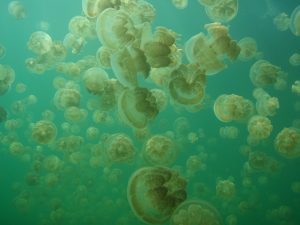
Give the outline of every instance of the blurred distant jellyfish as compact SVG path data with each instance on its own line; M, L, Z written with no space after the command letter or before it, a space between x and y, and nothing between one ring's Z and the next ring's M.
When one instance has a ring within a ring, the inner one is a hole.
M222 127L219 129L219 133L222 138L229 139L236 139L238 137L239 131L237 127L231 126L224 126L226 127Z
M257 45L256 40L250 37L244 37L246 38L242 38L238 43L238 44L241 49L240 53L238 57L241 61L248 61L254 58L257 54Z
M296 7L293 11L291 15L290 29L294 35L299 36L300 36L300 5Z
M50 121L42 120L40 120L33 125L31 133L31 137L33 141L39 144L47 144L54 140L57 134L57 129L55 125L55 124Z
M178 9L183 9L187 7L188 5L188 0L172 0L172 4Z
M289 63L293 66L300 66L300 54L298 53L294 53L290 56L289 61Z
M283 156L289 159L291 159L300 157L300 129L298 129L293 127L289 127L287 128L283 128L277 135L275 139L275 147L278 153Z
M292 86L291 88L292 92L300 96L300 80L296 80Z
M288 29L290 25L290 19L286 13L283 12L279 14L275 17L274 16L273 22L276 27L279 31L284 31Z
M235 183L229 179L225 179L227 180L219 180L217 181L216 190L216 195L220 198L224 200L230 200L234 198L236 193Z
M265 91L261 88L257 88L253 90L253 95L256 100L256 109L259 115L266 116L274 116L279 108L279 101L277 97L272 97Z
M0 107L0 123L6 120L7 118L7 113L5 109L1 106Z
M27 15L26 10L22 3L19 1L11 1L8 6L8 11L10 15L19 20L26 18Z

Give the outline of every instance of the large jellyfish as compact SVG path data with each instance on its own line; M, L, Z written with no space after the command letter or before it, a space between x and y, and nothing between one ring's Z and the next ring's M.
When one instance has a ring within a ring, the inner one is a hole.
M132 210L137 217L143 222L151 224L161 224L165 222L170 218L176 207L186 199L187 194L185 190L187 183L188 182L175 171L164 167L145 167L137 170L130 178L127 189L127 197Z

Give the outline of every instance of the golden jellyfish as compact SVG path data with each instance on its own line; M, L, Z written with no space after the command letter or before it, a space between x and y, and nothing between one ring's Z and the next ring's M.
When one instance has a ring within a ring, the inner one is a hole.
M205 93L206 77L203 71L199 69L196 65L191 64L187 65L182 65L177 69L173 71L171 75L171 79L169 83L169 92L173 100L183 105L193 105L201 103L204 97Z
M0 59L4 57L6 54L6 50L4 46L0 44Z
M151 165L157 165L166 166L170 165L175 162L178 152L178 147L176 146L176 142L172 139L164 135L154 135L146 141L145 145L142 151L142 155L146 162L150 164Z
M84 14L89 18L95 18L103 11L108 8L116 8L120 5L120 1L118 0L117 1L113 0L82 0L82 9Z
M128 163L133 161L135 154L135 149L134 145L132 141L126 134L122 133L111 134L104 142L105 149L108 159L112 162Z
M227 179L225 180L219 180L217 181L216 190L216 195L220 198L227 201L230 200L231 200L235 197L236 191L235 184L231 179Z
M15 78L15 73L14 69L10 66L8 65L4 65L0 64L0 96L6 93L10 88L12 83L14 82Z
M97 95L101 95L104 91L106 84L107 79L108 81L108 75L104 70L99 67L93 67L85 71L83 78L83 81L86 88L88 92Z
M289 29L290 23L290 19L288 15L284 12L283 12L279 14L273 18L273 24L276 26L277 30L281 31L285 31L285 30Z
M180 205L178 207L173 214L171 218L170 225L223 225L221 217L219 213L215 207L209 203L201 200L189 200L184 202Z
M229 122L233 120L241 121L246 120L252 115L254 111L254 107L252 102L249 100L241 96L233 94L229 95L223 94L217 98L214 104L214 111L215 115L220 121L225 122Z
M118 49L134 41L137 32L134 26L133 22L129 16L125 11L112 8L107 8L98 16L96 26L96 30L98 38L103 45L110 48L114 49Z
M211 6L207 6L205 7L206 13L211 20L221 22L228 22L235 18L237 14L238 10L238 0L220 0L215 4Z
M11 143L9 147L9 152L13 155L21 155L25 153L26 149L24 145L21 142L15 141Z
M292 92L300 96L300 80L296 80L294 83L294 85L293 83L291 89L292 91Z
M88 127L86 131L86 136L88 140L96 140L99 136L100 131L99 130L97 127Z
M248 61L255 57L257 54L257 45L256 40L250 37L244 37L246 38L242 38L238 43L238 46L241 48L240 53L238 57L241 61Z
M188 5L188 0L172 0L172 4L178 9L183 9L187 7Z
M300 157L300 129L298 129L293 127L289 127L287 128L283 128L277 135L274 142L275 146L276 149L279 154L286 158L291 159Z
M268 169L269 163L270 157L269 159L268 155L263 152L259 151L253 151L249 153L248 162L248 164L252 170L257 171L267 171Z
M274 116L279 108L279 101L277 97L271 97L264 89L260 88L256 88L253 92L253 95L256 100L256 109L259 115L266 116Z
M150 90L153 96L155 97L157 106L159 111L161 112L162 111L166 109L167 107L168 102L168 98L166 94L163 90L155 88Z
M143 167L133 173L128 183L127 192L127 197L131 208L135 215L142 221L149 224L161 224L166 222L170 217L179 204L183 202L186 198L187 194L185 190L187 183L188 182L175 171L168 168L160 167Z
M25 8L21 2L19 1L11 1L8 6L8 11L10 15L19 20L24 19L27 17L27 13Z
M51 36L47 33L43 31L37 31L32 33L27 43L27 45L28 49L38 55L42 55L50 51L52 46L52 40Z
M85 39L82 37L78 37L75 35L71 33L67 33L64 38L63 43L63 44L67 49L71 49L71 52L74 54L79 54L86 43Z
M190 178L195 175L195 173L199 171L204 170L206 169L206 165L202 156L200 155L190 155L186 161L186 167L187 177Z
M153 120L157 115L159 111L156 101L155 96L146 88L136 88L134 89L125 89L120 96L118 100L118 110L121 120L127 124L133 127L138 129L146 127L149 121Z
M253 84L257 87L264 87L272 85L274 85L274 86L280 82L283 81L286 74L287 73L283 72L281 68L270 63L269 61L265 60L258 60L251 66L250 71L250 78Z
M73 34L78 37L83 37L81 38L87 39L93 37L93 25L90 20L83 16L73 16L69 22L68 29L69 27L69 32Z
M69 107L74 106L79 107L81 97L80 93L77 89L73 88L61 88L57 90L54 97L54 103L57 108L61 110L64 110Z
M111 68L111 57L114 51L108 47L102 46L97 50L96 55L97 63L101 66L99 67L106 69Z
M220 137L224 138L225 139L235 139L237 138L239 133L239 129L237 127L231 126L224 126L226 127L221 127L219 130Z
M269 137L272 131L273 127L271 121L267 117L259 115L255 115L251 117L248 122L248 130L250 137L254 139L259 141L260 140L265 139Z
M76 122L74 123L84 120L87 116L87 111L84 109L79 108L75 106L71 106L67 108L66 108L64 112L64 118L69 122Z
M298 53L293 53L289 58L289 63L293 66L300 66L300 54Z
M54 155L49 155L51 156L48 156L44 159L43 164L45 168L48 172L57 172L62 168L63 162L58 156Z
M56 69L57 71L73 78L78 78L81 74L81 69L78 64L77 64L73 62L63 62L58 64L57 63ZM58 79L62 79L61 77ZM61 87L63 87L62 85Z
M33 124L31 132L31 137L33 141L39 144L47 144L54 140L57 134L57 129L55 125L55 124L50 121L42 120L41 120Z
M299 36L300 36L300 5L296 7L293 11L291 15L290 28L290 29L294 35Z

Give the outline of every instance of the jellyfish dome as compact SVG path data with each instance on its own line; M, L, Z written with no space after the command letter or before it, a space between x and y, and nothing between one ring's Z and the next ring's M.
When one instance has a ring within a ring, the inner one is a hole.
M50 35L43 31L37 31L32 33L27 43L27 45L29 49L30 50L38 55L42 55L50 51L52 46L52 39Z
M56 136L57 132L57 128L56 128L55 124L50 121L42 120L40 120L34 124L32 128L31 135L32 140L39 144L47 144L54 140Z
M300 5L296 7L293 11L291 15L290 22L290 29L294 35L299 36L300 36Z
M106 84L109 78L108 79L108 74L102 69L99 67L93 67L85 71L83 78L83 81L86 88L88 92L89 92L96 95L101 95L104 91Z
M277 135L275 139L275 147L278 153L283 156L289 159L296 158L300 157L300 130L296 128L292 127L287 127L289 128L283 128Z
M127 192L127 197L131 208L135 215L142 221L149 224L161 224L166 222L170 217L179 204L185 200L187 194L185 190L187 183L188 182L175 171L164 167L143 167L133 173L128 183Z

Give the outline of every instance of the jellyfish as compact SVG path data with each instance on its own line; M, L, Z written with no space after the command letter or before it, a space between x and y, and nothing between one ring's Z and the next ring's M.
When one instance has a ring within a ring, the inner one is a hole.
M66 108L64 112L64 118L69 122L77 122L81 121L85 119L87 115L87 111L85 109L81 109L75 106L71 106L67 108Z
M142 151L143 159L144 157L145 161L151 165L155 165L166 166L170 165L175 162L178 153L178 149L174 140L164 135L154 135L146 141L145 145Z
M69 107L74 106L78 107L80 103L81 96L79 91L77 89L73 88L61 88L57 90L54 97L54 103L57 108L61 110L64 110Z
M235 197L236 191L235 184L232 180L228 179L224 180L219 180L217 181L216 190L216 195L220 198L227 201L231 200Z
M8 6L8 10L9 14L18 20L25 19L27 17L27 13L25 8L21 2L19 1L11 1Z
M134 89L125 89L120 96L118 100L118 109L120 117L122 121L131 126L135 128L141 129L146 127L149 121L153 120L159 112L155 98L149 90L145 88L136 88Z
M6 50L4 46L0 44L0 59L4 57L6 54Z
M81 37L85 39L92 38L93 36L94 31L93 30L93 25L86 17L82 16L73 16L69 22L68 29L69 27L69 32L73 34L78 37Z
M273 18L273 24L276 26L277 30L281 31L285 31L285 30L289 29L290 21L291 23L289 16L284 12L283 12L279 14Z
M290 18L291 18L290 25L290 29L294 35L299 36L300 36L300 6L297 6L293 11Z
M187 7L188 5L188 0L172 0L172 4L178 9L183 9Z
M67 33L64 38L63 43L64 47L68 49L73 49L70 51L74 54L79 54L86 43L85 39L82 37L78 37L75 35L71 33Z
M292 127L286 127L288 128L283 128L277 135L274 142L275 146L276 149L279 154L286 158L291 159L300 157L300 130L296 128Z
M241 61L248 61L255 57L257 54L257 45L256 40L250 37L244 37L246 38L242 38L238 43L239 47L241 48L240 53L238 57Z
M179 204L183 202L186 198L187 194L185 190L187 183L188 182L175 171L164 167L143 167L133 173L128 183L127 192L127 197L131 208L137 218L146 223L153 224L161 224L166 222L170 217Z
M107 47L103 46L101 46L97 51L96 55L97 61L102 68L107 69L111 68L111 58L114 51L111 49Z
M88 92L97 95L101 95L104 91L106 83L106 82L108 79L108 75L104 70L99 67L93 67L85 71L83 78L83 81L86 88Z
M233 120L242 121L242 120L246 120L252 115L254 111L254 107L252 102L249 100L244 98L244 97L233 94L229 95L223 94L217 98L214 104L214 111L215 115L220 121L225 122L229 122Z
M229 139L235 139L237 138L239 133L239 129L237 127L231 126L224 126L226 127L222 127L219 129L219 133L222 138Z
M261 88L257 88L253 90L253 95L256 100L256 109L259 115L266 116L274 116L279 108L279 101L277 97L271 97L266 91Z
M104 141L105 151L109 160L112 162L128 163L133 161L135 154L135 149L134 145L132 141L126 134L122 133L116 133L111 135Z
M150 90L152 95L155 97L156 101L157 107L159 111L160 112L166 109L167 107L168 102L168 98L166 94L163 90L155 88Z
M248 161L250 168L254 170L255 171L267 171L269 163L269 158L267 154L263 152L259 151L253 151L249 153Z
M6 93L10 88L12 83L14 82L15 78L15 73L14 69L10 66L8 65L4 65L0 64L0 96Z
M182 65L171 73L171 79L169 83L169 91L171 96L174 101L179 103L183 105L193 105L201 103L204 97L206 80L205 74L202 70L198 69L196 65L191 64L187 65Z
M42 55L50 51L52 46L52 39L50 35L43 31L37 31L32 33L27 43L27 45L28 49L38 55Z
M57 134L57 129L54 123L50 121L42 120L41 120L33 124L31 131L31 137L33 141L39 144L47 144L54 140Z
M7 118L7 111L5 109L5 107L4 109L1 105L0 108L0 123L5 121Z
M289 58L289 63L293 66L300 66L300 54L298 53L293 53Z
M296 80L292 86L291 88L292 92L300 96L300 80Z
M179 205L178 207L173 214L170 221L170 225L179 225L183 224L188 225L221 225L223 224L219 213L215 207L209 203L205 201L199 200L188 200Z
M215 4L211 6L206 6L205 9L206 13L211 20L219 22L228 22L232 20L232 19L236 17L238 10L238 0L220 0Z
M250 137L254 138L256 140L260 140L265 139L269 137L273 128L271 121L266 117L264 116L259 115L255 115L251 117L248 122L248 130Z
M116 8L120 5L120 1L118 0L117 1L111 0L82 0L82 9L84 14L89 18L95 18L103 11L108 8Z

